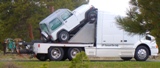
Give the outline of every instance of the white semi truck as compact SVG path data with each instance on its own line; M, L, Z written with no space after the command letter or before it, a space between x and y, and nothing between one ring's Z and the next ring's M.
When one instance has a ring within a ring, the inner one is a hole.
M147 60L149 56L157 56L158 54L158 47L155 41L155 38L150 35L147 34L142 36L138 35L130 35L126 32L118 28L118 27L115 20L116 15L109 13L104 12L102 11L98 11L97 20L95 23L88 23L79 30L67 43L34 43L33 47L33 51L38 59L42 61L44 61L48 59L52 61L59 61L67 59L72 60L76 55L78 53L81 51L83 51L85 52L87 56L96 57L120 57L124 60L130 60L133 58L138 61L145 61Z

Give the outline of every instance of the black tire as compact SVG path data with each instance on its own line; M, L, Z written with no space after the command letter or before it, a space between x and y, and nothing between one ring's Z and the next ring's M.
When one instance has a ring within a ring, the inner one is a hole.
M67 59L67 55L64 55L61 61L65 61Z
M65 61L67 59L67 50L69 49L66 48L62 48L65 50L63 51L66 52L66 53L65 52L64 55L61 61Z
M143 46L140 46L136 48L135 53L135 57L134 58L138 61L146 61L148 59L149 55L149 51L147 47Z
M64 50L62 48L54 47L55 48L50 48L48 54L49 59L52 61L61 61L63 59L64 55Z
M37 54L36 58L41 61L46 61L48 58L46 54Z
M88 15L88 22L93 23L97 21L97 11L95 10L91 11L90 11Z
M68 52L67 53L68 59L71 60L76 57L76 54L81 52L83 50L80 48L69 48Z
M61 42L68 42L69 38L69 33L67 31L63 30L64 31L59 32L58 36L58 40Z
M128 61L132 59L132 57L121 57L121 59L125 60L123 61Z

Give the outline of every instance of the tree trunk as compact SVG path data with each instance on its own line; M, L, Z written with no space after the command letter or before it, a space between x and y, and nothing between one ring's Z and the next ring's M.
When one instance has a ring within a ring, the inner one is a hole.
M50 12L53 13L54 11L54 6L49 6Z
M29 22L29 36L32 41L34 39L32 26Z

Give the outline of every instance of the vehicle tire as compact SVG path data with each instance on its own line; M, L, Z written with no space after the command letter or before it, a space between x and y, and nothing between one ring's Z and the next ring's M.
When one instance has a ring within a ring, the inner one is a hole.
M94 11L90 11L88 15L88 22L93 23L96 21L97 21L97 11L95 9Z
M48 58L46 54L37 54L36 58L41 61L46 61Z
M58 40L61 42L68 42L69 38L69 33L66 31L65 30L61 31L58 35Z
M80 48L69 48L68 53L67 51L68 57L68 59L71 60L76 57L76 54L81 52L83 50Z
M138 61L146 61L148 59L149 55L149 51L147 47L143 46L138 46L140 47L136 48L135 53L135 57L134 58Z
M67 48L63 48L64 50L64 55L61 61L65 61L67 58L67 51L68 49Z
M64 50L61 48L56 47L54 48L50 48L48 54L49 59L52 61L61 61L63 59L64 55Z
M128 61L132 59L132 57L121 57L121 59L125 60L123 61Z
M67 59L67 55L64 55L61 61L65 61Z

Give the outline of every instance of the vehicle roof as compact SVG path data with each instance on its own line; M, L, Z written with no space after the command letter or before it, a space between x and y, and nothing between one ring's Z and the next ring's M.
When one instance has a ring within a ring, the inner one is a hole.
M94 7L92 5L88 4L84 4L80 6L72 11L74 13L76 14L74 15L78 15L82 13L87 11L88 10L92 7Z
M38 24L46 23L46 24L53 20L55 18L59 16L61 15L59 14L61 14L65 11L69 9L59 9L57 10L44 19Z

